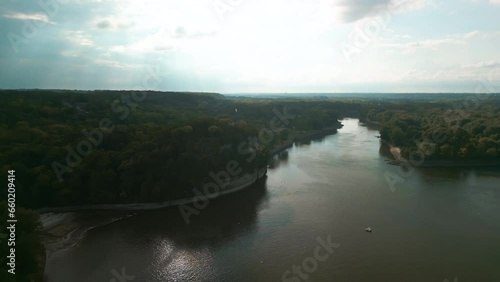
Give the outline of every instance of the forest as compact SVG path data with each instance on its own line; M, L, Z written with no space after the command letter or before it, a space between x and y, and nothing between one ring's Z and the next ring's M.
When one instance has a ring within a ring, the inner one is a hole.
M404 95L395 95L390 98L376 96L309 99L301 97L268 98L228 97L214 93L204 93L109 91L11 90L0 93L2 99L0 115L0 166L3 174L12 169L16 171L17 183L17 203L23 207L36 208L89 204L150 202L191 197L193 188L201 186L209 180L209 173L223 170L229 160L235 160L244 172L250 172L266 166L271 150L309 132L341 127L339 118L352 117L379 125L381 138L391 145L401 147L403 156L408 157L411 151L418 150L425 152L427 159L466 160L498 160L500 156L500 98L497 94L479 98L474 105L470 95L435 96L422 94L422 99L409 99Z
M146 92L121 91L1 90L0 117L0 174L6 179L8 170L15 170L16 178L16 214L20 223L17 227L19 277L25 281L37 280L43 272L44 248L40 240L41 224L37 213L20 207L33 209L74 205L154 202L192 197L194 188L209 182L210 173L224 170L229 162L235 161L243 173L249 173L267 166L272 151L314 133L331 132L342 126L339 120L345 117L359 118L361 122L375 124L380 130L381 145L387 144L401 148L402 156L411 159L412 152L421 152L429 160L467 161L474 160L500 162L500 96L452 95L389 95L321 96L309 98L302 96L274 97L229 97L214 93ZM0 213L5 224L7 216L7 203L0 201ZM2 271L6 266L5 256L2 260ZM2 199L8 198L3 191Z
M437 100L428 102L414 101L401 101L383 104L379 104L367 112L365 119L381 126L381 138L393 146L400 147L402 156L408 159L411 154L420 154L419 158L430 160L463 161L481 161L485 163L497 164L500 160L500 96L492 94L471 94L460 96L453 100Z
M360 110L360 104L348 102L325 103L318 101L258 99L227 99L222 95L210 93L137 92L125 91L3 91L0 118L0 165L3 173L11 169L16 171L18 205L30 208L50 207L86 204L151 202L191 197L193 188L208 182L209 173L220 171L230 159L236 161L244 172L252 172L256 169L266 166L271 149L309 131L340 127L339 118L345 113L352 113ZM289 117L281 123L283 116Z

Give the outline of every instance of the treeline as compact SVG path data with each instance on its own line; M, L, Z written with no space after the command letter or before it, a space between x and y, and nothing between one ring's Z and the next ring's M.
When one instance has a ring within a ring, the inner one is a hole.
M411 152L417 151L424 152L427 160L491 160L496 161L500 160L500 97L492 94L482 100L472 101L473 96L465 97L467 100L420 102L416 101L408 102L397 102L375 105L366 115L367 120L381 124L381 138L402 149L402 155L408 159Z
M308 131L332 127L340 127L339 118L362 110L360 104L348 102L329 102L294 100L241 99L237 100L226 99L220 94L160 92L103 91L41 91L2 91L0 109L0 166L3 172L14 169L16 173L17 203L23 206L34 208L87 204L146 202L154 201L171 200L193 196L192 189L210 181L209 173L224 170L228 161L235 160L241 168L241 175L266 165L270 149Z

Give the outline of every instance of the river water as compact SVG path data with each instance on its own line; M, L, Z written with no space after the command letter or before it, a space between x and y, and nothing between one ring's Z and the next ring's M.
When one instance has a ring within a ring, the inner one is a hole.
M107 281L113 282L134 281L146 282L167 281L336 281L340 282L371 281L424 281L428 282L459 281L500 281L500 169L496 168L437 168L417 169L391 190L385 176L388 172L398 174L398 167L386 163L388 157L376 136L379 132L363 125L354 119L346 119L338 133L310 143L297 145L276 157L265 181L243 191L213 200L197 215L190 216L191 224L186 224L178 208L140 212L134 216L90 230L77 246L53 256L47 263L46 280L50 282ZM327 252L320 241L336 243L333 253ZM321 260L315 257L316 249L320 249ZM373 228L371 234L364 230L368 227ZM301 267L298 273L294 265Z

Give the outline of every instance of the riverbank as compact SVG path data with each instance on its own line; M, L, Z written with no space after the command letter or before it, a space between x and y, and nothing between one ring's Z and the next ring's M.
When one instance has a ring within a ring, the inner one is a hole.
M200 197L191 197L187 198L166 201L147 203L119 204L105 204L83 205L60 207L42 208L35 211L41 214L50 213L61 213L66 212L89 211L110 210L119 211L130 211L153 210L182 205L189 204L200 200ZM319 130L312 131L295 137L291 140L272 149L270 152L271 157L284 151L292 147L295 142L303 142L324 137L324 136L337 133L338 129L342 127L342 123L337 127L330 127ZM239 191L250 186L267 174L267 166L253 173L242 176L229 182L225 188L218 193L216 197L225 195ZM202 195L201 197L206 197Z
M385 125L379 122L375 121L373 121L368 119L359 120L361 121L359 122L363 124L370 125L379 127L383 127Z
M112 269L135 277L133 281L267 281L280 280L280 275L291 266L302 262L292 253L312 253L318 237L342 244L335 252L345 247L350 249L338 256L331 256L327 262L331 265L311 274L313 280L346 282L370 280L383 281L443 281L448 275L474 277L480 276L485 281L491 281L491 271L497 266L494 257L482 255L485 250L496 248L500 243L496 240L500 226L500 191L497 187L500 180L500 172L493 169L437 169L424 174L416 173L398 185L395 193L391 193L383 174L389 171L397 174L397 168L385 164L386 155L380 155L376 131L366 128L352 119L335 135L313 142L308 146L296 146L274 158L281 164L268 169L265 185L254 186L211 203L186 225L177 207L154 212L141 212L130 218L93 229L74 247L53 257L48 263L47 282L62 282L83 280L96 281L109 281L113 278ZM388 278L387 270L373 267L373 259L382 255L390 260L401 262ZM379 242L390 242L382 248L368 248L373 234ZM464 252L481 260L470 264ZM457 250L456 246L472 241L464 246L466 250ZM374 230L371 234L364 231L369 225ZM422 262L430 272L422 272ZM445 242L438 248L434 247L436 242ZM436 263L447 266L435 268ZM450 261L450 256L460 259Z
M80 241L89 230L97 227L106 225L113 222L133 215L133 213L127 213L112 211L94 211L92 212L82 212L78 213L74 212L56 213L46 213L41 216L41 220L43 228L42 240L46 249L46 260L58 253L74 246Z
M425 159L420 165L418 158L414 163L410 163L414 167L426 168L447 167L481 167L500 166L500 160L485 161L485 160L432 160ZM387 162L392 165L399 165L409 163L407 160L401 156L401 151L400 147L392 146L386 142L385 142L389 148L394 160Z
M61 207L45 208L34 210L40 214L51 213L75 212L77 211L97 211L101 210L128 211L151 210L160 209L175 206L189 204L200 200L203 196L199 196L168 201L148 203L118 204L108 204L86 205ZM217 195L217 197L225 195L239 191L250 186L267 174L267 166L250 174L248 173L243 176L229 182Z
M44 227L44 243L46 247L46 258L47 260L54 255L76 245L84 236L88 231L94 228L105 225L125 217L132 216L135 211L156 210L165 208L193 203L200 200L204 200L202 196L166 201L150 203L116 204L83 205L52 208L44 208L35 211L41 214ZM267 172L267 166L256 171L233 180L222 190L218 194L215 198L234 193L249 187L266 176ZM324 136L337 133L338 127L324 128L326 129L311 132L298 136L287 142L271 150L269 155L273 156L282 152L293 146L295 142L303 142L324 137Z
M115 221L132 216L138 211L153 210L193 203L197 201L206 201L205 196L200 196L170 201L151 203L119 204L87 205L62 207L58 208L49 208L37 210L41 215L41 219L43 227L43 240L46 250L46 260L48 260L57 253L62 252L76 245L84 237L86 233L92 229L109 224ZM228 183L223 190L220 190L216 198L236 192L251 186L266 176L267 172L267 166L250 174L245 175Z
M412 165L412 166L422 168L428 168L449 167L493 167L500 166L500 161L492 161L470 160L423 160L425 161L421 164ZM388 163L395 165L399 165L403 163L409 163L405 160L395 160Z
M339 128L343 127L341 126L339 127L331 127L320 130L309 132L305 134L296 137L278 146L270 151L270 155L271 157L284 151L292 147L297 142L305 142L324 137L328 135L337 133Z
M481 167L500 166L500 160L452 160L440 159L442 160L434 159L424 159L423 163L419 164L419 160L414 161L416 164L411 163L412 166L417 167L425 168L442 167ZM399 165L404 164L409 162L401 155L401 148L396 146L392 146L388 141L384 140L379 137L382 142L388 146L392 155L394 159L387 162L392 165ZM384 126L383 124L374 121L366 120L364 123L377 126Z

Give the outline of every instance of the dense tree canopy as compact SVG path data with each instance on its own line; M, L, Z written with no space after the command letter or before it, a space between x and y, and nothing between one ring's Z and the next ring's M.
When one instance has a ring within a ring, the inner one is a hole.
M244 172L251 172L266 165L270 149L308 131L339 126L338 119L343 111L359 111L359 104L335 102L325 104L318 101L251 99L227 99L218 94L196 93L110 91L3 91L0 118L0 166L4 170L15 169L18 185L18 204L33 208L82 204L147 202L151 201L170 200L192 196L192 189L209 181L209 172L223 170L229 160L236 160ZM290 117L284 122L279 119L284 115Z
M270 150L308 132L339 127L338 119L348 116L381 124L381 137L393 145L402 147L403 156L422 145L426 139L432 142L433 150L426 150L429 159L500 159L500 99L493 95L474 109L465 110L464 106L458 107L468 97L455 97L454 101L439 95L417 101L414 95L380 99L315 99L293 98L270 99L260 98L228 98L218 94L200 93L109 91L1 91L0 118L0 166L2 170L15 169L18 185L18 204L33 208L83 204L144 202L176 199L193 196L193 188L210 181L209 173L224 170L228 161L235 160L246 174L266 165Z
M500 99L493 95L486 101L482 101L473 107L466 107L466 102L475 96L467 96L460 100L430 103L414 102L400 102L377 106L367 112L366 119L381 124L381 138L393 145L401 147L403 155L407 157L411 151L420 150L425 151L427 159L453 160L500 160Z

